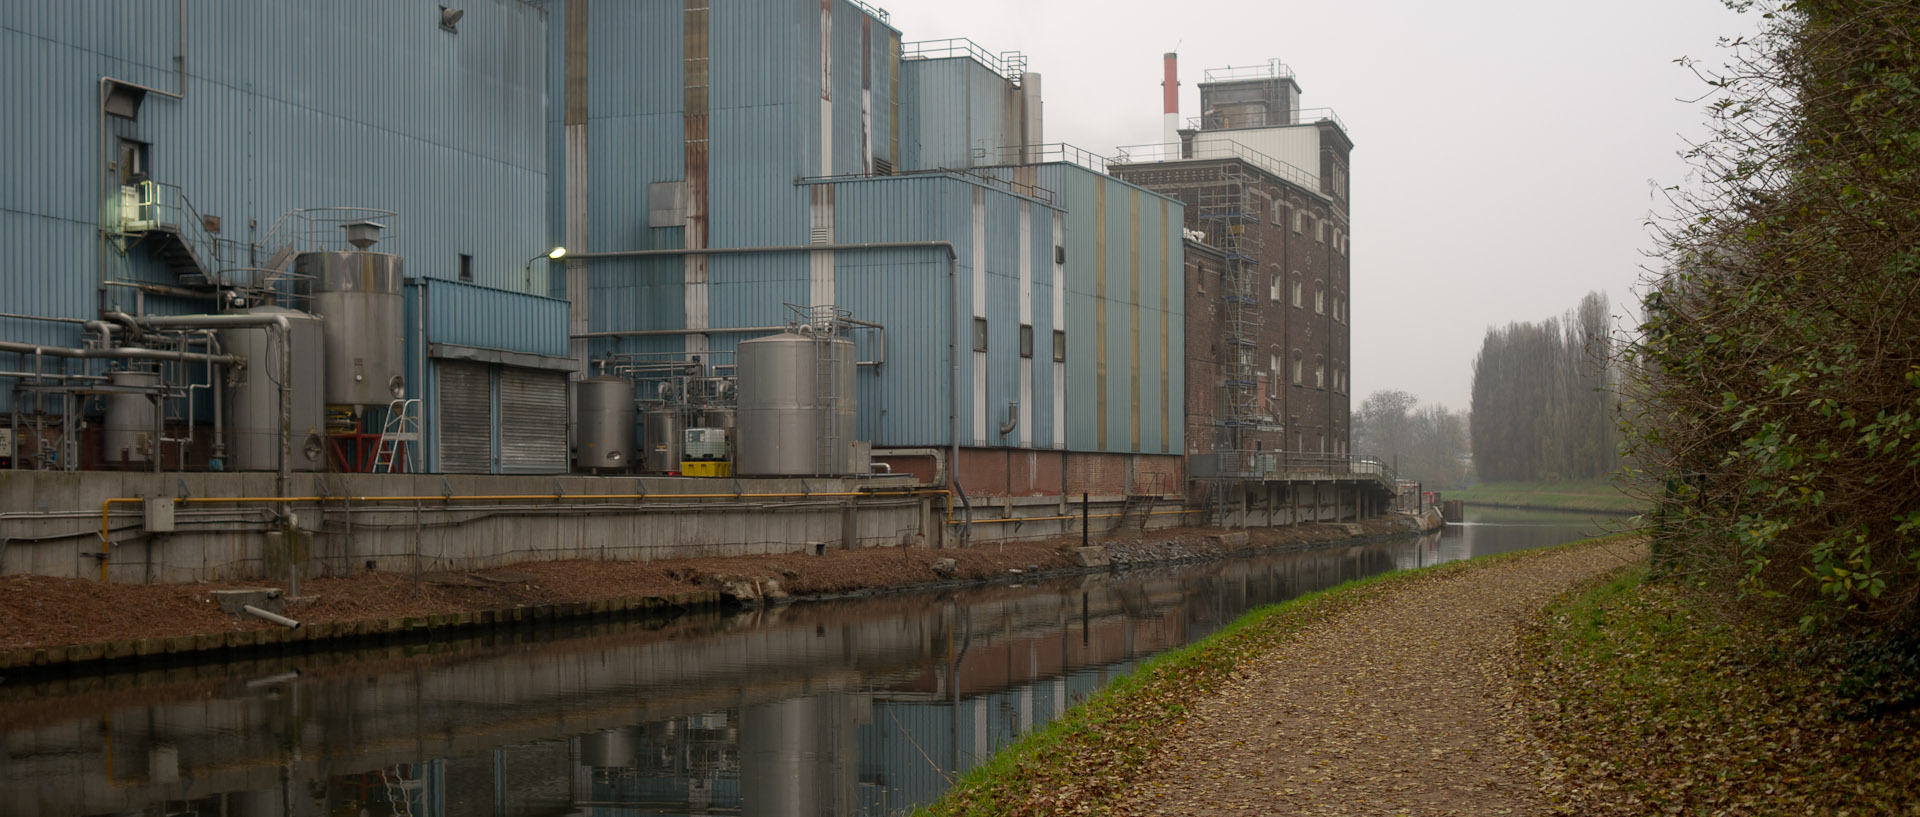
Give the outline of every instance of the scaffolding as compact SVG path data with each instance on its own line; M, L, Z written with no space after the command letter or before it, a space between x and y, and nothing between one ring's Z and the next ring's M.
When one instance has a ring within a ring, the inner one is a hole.
M1259 301L1260 248L1255 227L1262 211L1254 199L1255 181L1239 163L1220 164L1217 178L1199 192L1197 214L1202 228L1223 253L1222 286L1224 302L1220 394L1223 399L1215 414L1222 431L1217 437L1215 455L1218 465L1212 489L1216 514L1224 514L1231 494L1231 482L1248 476L1255 453L1255 432L1264 418L1260 410L1260 386L1257 373L1262 314Z

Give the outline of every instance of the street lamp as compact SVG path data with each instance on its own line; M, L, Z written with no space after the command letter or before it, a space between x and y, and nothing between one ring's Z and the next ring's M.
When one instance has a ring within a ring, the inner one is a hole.
M526 263L524 272L525 282L525 286L531 287L531 264L543 257L552 260L558 260L565 256L567 251L564 246L556 246L549 251L541 255L537 255L529 259Z

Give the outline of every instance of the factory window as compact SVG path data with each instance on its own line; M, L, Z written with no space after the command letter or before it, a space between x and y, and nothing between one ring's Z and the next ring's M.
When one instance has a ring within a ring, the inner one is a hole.
M1304 230L1305 217L1305 212L1296 210L1295 215L1293 229L1294 233L1302 233Z
M1297 280L1293 282L1292 291L1292 307L1303 307L1303 283Z
M1316 313L1324 315L1326 313L1325 294L1323 286L1319 284L1316 284L1315 296L1314 300Z
M974 352L986 352L988 348L988 323L985 317L974 317L973 322L973 330L972 347Z
M1292 363L1292 380L1293 384L1298 385L1303 382L1303 360L1297 349L1294 353Z
M1281 300L1281 277L1278 273L1270 275L1270 300L1277 301Z
M1033 326L1024 324L1020 326L1019 337L1019 345L1020 357L1025 358L1033 358Z
M1066 359L1066 338L1063 330L1053 330L1053 358L1055 362L1064 362Z
M1326 367L1324 362L1317 362L1315 372L1316 383L1315 381L1316 388L1326 388Z
M473 274L472 263L473 257L469 254L461 253L458 257L458 280L465 282L472 282L474 279Z
M1316 241L1323 243L1327 241L1327 221L1320 219L1316 219Z

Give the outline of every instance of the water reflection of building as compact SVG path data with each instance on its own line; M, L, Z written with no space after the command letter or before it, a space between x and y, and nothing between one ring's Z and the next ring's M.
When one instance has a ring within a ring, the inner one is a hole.
M561 641L532 633L520 644L492 635L465 644L386 648L351 662L329 654L159 673L148 690L125 678L31 689L0 687L0 718L9 750L0 760L0 799L9 815L78 815L123 812L166 814L386 815L573 814L889 815L936 796L952 778L1061 712L1140 658L1209 633L1248 609L1396 566L1404 544L1307 551L1275 557L1086 577L1071 583L801 606L675 623L603 624Z

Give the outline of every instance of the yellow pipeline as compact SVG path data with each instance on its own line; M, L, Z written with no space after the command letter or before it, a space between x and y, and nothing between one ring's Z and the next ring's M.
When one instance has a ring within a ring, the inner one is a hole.
M911 489L843 492L704 493L692 494L553 494L475 495L245 497L190 497L175 499L176 503L316 503L334 501L368 502L479 501L586 500L735 499L919 496L946 496L946 522L952 525L952 500L950 491L943 489ZM110 538L110 513L113 505L147 501L145 497L114 497L102 501L100 536L102 547L100 562L100 580L106 582L112 544Z

